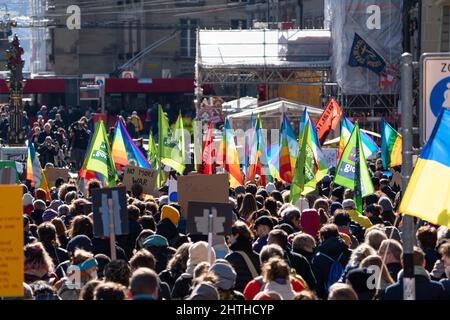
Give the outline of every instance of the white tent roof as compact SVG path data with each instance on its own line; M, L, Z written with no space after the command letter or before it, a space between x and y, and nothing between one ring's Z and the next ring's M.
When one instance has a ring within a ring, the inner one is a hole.
M311 116L315 116L319 117L322 113L323 109L303 104L299 104L291 101L285 100L280 100L266 105L251 109L240 112L235 114L229 115L230 120L246 118L250 118L252 114L256 116L259 114L265 114L265 116L278 115L282 113L294 113L301 114L304 110L306 108Z
M233 112L239 109L244 109L248 108L252 106L256 106L258 101L257 98L246 96L248 97L242 97L239 99L232 100L224 103L222 107L223 111L229 112Z
M282 30L251 29L247 30L199 30L199 42L198 63L201 68L229 68L236 67L259 68L263 67L286 68L322 68L331 66L331 32L327 30L300 30L296 29Z

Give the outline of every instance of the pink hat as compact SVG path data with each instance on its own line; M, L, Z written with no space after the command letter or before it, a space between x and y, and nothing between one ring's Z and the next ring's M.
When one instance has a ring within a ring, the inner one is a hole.
M300 224L303 232L304 232L316 238L319 232L320 228L320 216L318 212L314 209L307 209L302 212L300 219Z

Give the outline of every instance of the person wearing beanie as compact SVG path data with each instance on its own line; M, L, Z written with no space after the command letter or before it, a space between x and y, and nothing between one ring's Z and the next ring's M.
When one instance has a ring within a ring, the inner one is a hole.
M207 282L202 282L198 284L193 288L192 292L187 299L188 300L219 300L219 293L215 287L211 284Z
M167 218L168 219L176 226L178 223L180 219L180 214L178 210L174 207L170 205L164 205L162 208L161 212L161 216L160 219L162 220Z
M63 262L58 265L55 271L59 278L62 278L67 273L67 269L70 265L71 261L73 258L76 250L79 249L92 253L94 252L94 250L91 239L85 235L77 235L70 240L67 245L66 249L69 259Z
M394 212L394 208L391 201L388 197L381 197L378 202L378 206L379 205L382 207L383 211L381 214L383 221L386 221L393 225L395 224L396 216Z
M58 217L58 213L55 210L51 209L47 209L42 215L42 221L45 222L49 222L53 219L57 217Z
M357 211L355 201L352 199L345 199L342 204L343 208L349 215L352 220L358 223L363 227L367 229L367 228L371 228L372 224L369 218L363 215L360 215Z
M160 219L156 227L156 234L162 236L166 238L170 246L176 249L183 243L189 242L188 236L178 233L177 226L180 220L180 214L178 210L174 206L168 205L164 205L161 210L161 214Z
M259 253L262 249L267 243L268 236L269 232L273 229L274 225L273 221L270 217L266 216L262 216L255 220L254 228L257 238L253 244L252 247L255 252Z
M329 208L329 212L330 216L334 216L336 210L341 209L343 209L343 207L341 203L335 201L335 202L332 203Z
M276 190L275 184L274 184L270 182L271 183L267 183L265 189L266 190L268 194L270 194L274 191Z
M38 199L33 202L33 206L34 208L32 212L30 214L31 219L33 220L34 224L39 225L43 222L42 217L43 214L46 209L46 202Z
M214 274L218 277L218 281L216 284L216 288L218 289L220 300L245 300L244 296L239 292L234 290L237 275L235 271L229 263L225 260L219 261L212 265L209 271Z
M208 262L208 243L204 241L200 241L190 245L188 252L190 253L188 258L186 272L180 275L176 281L172 290L172 299L183 299L188 296L193 282L194 274L194 270L196 266L203 262ZM216 258L214 249L211 247L211 263L215 263Z
M23 200L23 209L25 214L29 216L33 210L34 208L33 204L34 200L33 196L31 194L27 193L25 193L22 198Z
M163 236L155 234L146 238L143 243L143 247L149 251L155 256L156 262L155 270L158 274L165 269L168 261L170 260L174 253L176 249L171 248L166 238Z
M318 237L318 234L321 226L319 213L314 209L307 209L302 212L300 218L300 222L301 230L306 233L310 235L315 239L319 238Z

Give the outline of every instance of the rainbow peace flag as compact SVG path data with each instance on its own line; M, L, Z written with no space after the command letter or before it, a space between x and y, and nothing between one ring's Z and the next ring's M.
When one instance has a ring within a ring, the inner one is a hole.
M347 118L343 117L341 124L341 132L339 146L338 157L339 159L344 149L350 138L352 132L354 128L354 124ZM380 150L378 146L369 135L364 132L360 130L360 136L365 157L367 159Z
M131 165L147 169L151 168L150 164L131 138L124 125L119 118L116 123L114 137L112 145L112 156L115 164L117 165L124 166Z

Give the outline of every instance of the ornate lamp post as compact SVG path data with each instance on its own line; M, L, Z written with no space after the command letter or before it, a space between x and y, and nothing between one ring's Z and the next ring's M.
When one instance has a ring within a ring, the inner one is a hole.
M15 34L8 50L6 50L7 68L10 72L10 78L6 82L10 92L9 105L9 112L10 116L9 120L9 135L8 137L10 145L24 145L26 137L25 129L22 123L23 109L22 101L23 89L25 82L23 76L24 59L23 61L22 58L24 51L22 47L20 47L20 42L16 34Z

